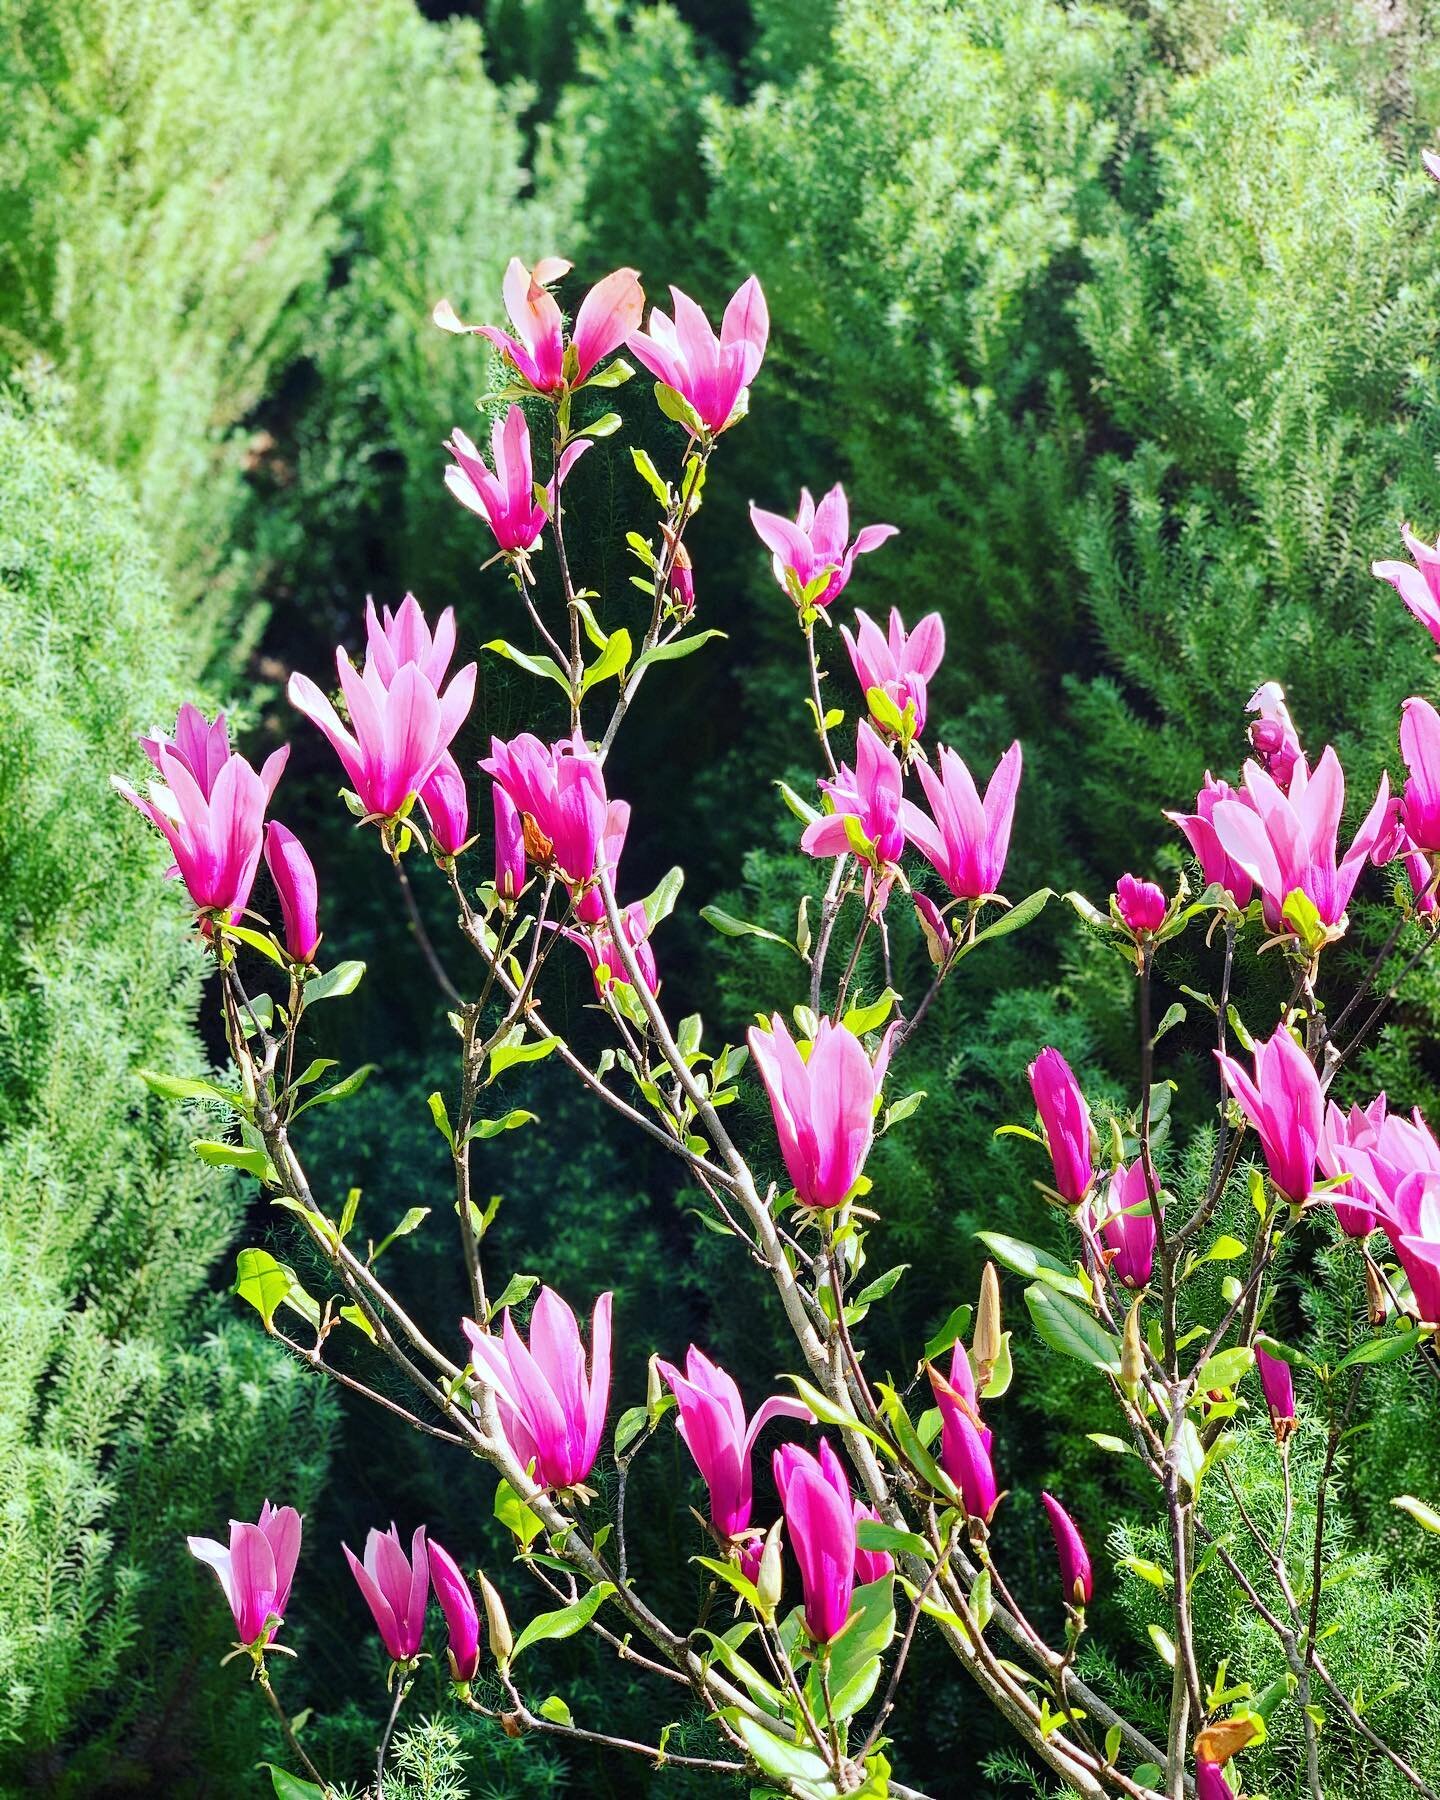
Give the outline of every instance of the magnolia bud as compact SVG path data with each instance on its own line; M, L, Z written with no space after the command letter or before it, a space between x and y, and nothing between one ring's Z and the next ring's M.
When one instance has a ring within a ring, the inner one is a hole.
M1122 1336L1121 1357L1121 1382L1127 1396L1133 1400L1138 1393L1144 1373L1144 1350L1139 1317L1141 1300L1138 1295L1128 1311Z
M1000 1291L997 1271L993 1262L987 1261L982 1276L972 1350L977 1388L984 1392L1003 1347Z
M666 1389L658 1367L658 1355L652 1353L647 1366L646 1414L649 1425L653 1427L659 1419L661 1406L666 1394Z
M768 1619L772 1617L780 1604L783 1588L783 1575L781 1545L782 1520L777 1519L770 1528L766 1536L755 1583L763 1615Z
M502 1600L484 1573L477 1570L475 1578L480 1589L485 1610L490 1644L497 1663L502 1669L507 1668L513 1649L513 1638Z

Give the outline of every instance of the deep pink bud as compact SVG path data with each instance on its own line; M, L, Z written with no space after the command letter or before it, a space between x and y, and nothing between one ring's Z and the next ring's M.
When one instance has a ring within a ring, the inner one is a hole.
M1430 703L1421 697L1412 697L1404 702L1400 728L1400 749L1407 767L1408 778L1403 789L1401 809L1404 831L1413 850L1424 852L1440 851L1440 715Z
M752 274L727 304L718 338L698 304L672 286L674 320L652 307L648 334L633 330L626 339L627 347L658 380L680 394L713 437L743 416L742 397L761 365L769 332L768 310L758 281Z
M943 967L954 949L954 933L939 907L927 896L913 888L911 896L919 926L926 943L927 952L931 963L937 967Z
M1165 815L1183 832L1200 865L1205 887L1219 886L1225 889L1236 906L1242 909L1248 905L1253 893L1252 877L1231 858L1221 843L1213 822L1216 806L1222 801L1232 801L1245 806L1250 805L1248 795L1222 781L1215 781L1207 771L1192 814L1169 812Z
M963 1343L954 1346L948 1380L932 1367L929 1376L942 1423L940 1460L944 1469L959 1488L968 1516L990 1522L998 1502L998 1487L992 1459L993 1435L980 1421L974 1379Z
M1114 903L1123 923L1128 930L1137 935L1155 933L1164 922L1168 907L1166 896L1158 885L1138 879L1127 873L1120 878L1115 892Z
M785 1445L773 1454L773 1473L784 1511L787 1535L801 1570L805 1627L812 1640L823 1645L835 1639L848 1621L855 1578L856 1544L853 1506L847 1483L837 1486L818 1459L796 1445Z
M273 752L259 772L231 750L223 712L211 724L189 703L180 710L173 743L159 733L139 739L161 779L150 781L148 797L143 798L127 783L115 776L111 785L162 832L174 856L174 868L198 911L238 917L246 908L263 849L265 812L289 754L287 746Z
M446 1622L449 1637L448 1653L453 1679L466 1684L473 1680L479 1668L480 1622L477 1607L468 1583L456 1562L440 1545L432 1540L427 1547L430 1582Z
M899 760L867 722L862 720L857 729L855 770L843 764L836 779L820 783L835 810L805 827L800 847L814 857L841 857L854 851L845 819L856 818L863 838L872 846L868 860L874 873L881 876L899 862L906 842L900 821L903 778Z
M870 553L898 531L897 527L882 524L863 527L853 541L849 541L849 508L843 486L837 483L816 506L808 489L803 489L795 521L751 505L751 519L758 536L771 552L774 577L785 592L791 593L791 579L801 592L827 574L825 585L807 601L810 606L826 608L847 586L856 555Z
M1098 1226L1099 1236L1106 1251L1111 1254L1113 1272L1123 1284L1134 1289L1145 1287L1151 1277L1158 1226L1151 1210L1147 1180L1142 1162L1138 1159L1128 1167L1121 1165L1113 1174L1104 1205L1096 1209L1102 1214Z
M886 635L863 611L856 610L856 632L852 635L848 627L840 628L859 684L868 698L873 689L882 691L903 717L908 705L914 704L913 736L919 736L926 722L928 685L943 659L945 643L943 622L939 613L927 614L908 634L898 609L892 607ZM889 728L879 719L875 720L882 730Z
M495 888L502 901L515 899L524 885L526 873L526 860L523 825L518 811L505 788L497 781L492 784L492 793L495 831Z
M1372 574L1394 586L1405 604L1440 644L1440 547L1432 547L1419 540L1407 525L1402 527L1402 535L1406 550L1413 560L1413 565L1397 561L1379 561L1372 563Z
M1056 1190L1072 1206L1085 1198L1093 1178L1091 1143L1091 1121L1088 1107L1067 1062L1057 1049L1045 1047L1028 1069L1031 1088L1054 1169Z
M1303 1206L1313 1193L1323 1120L1322 1096L1318 1077L1311 1062L1282 1023L1269 1040L1256 1043L1254 1080L1234 1058L1215 1052L1225 1082L1255 1128L1275 1187L1292 1203Z
M883 1523L878 1512L857 1499L854 1503L854 1516L857 1533L857 1547L855 1565L855 1581L862 1586L883 1578L894 1571L894 1559L889 1553L882 1551L870 1551L858 1546L858 1528L864 1522Z
M347 1561L369 1607L387 1653L395 1662L412 1660L418 1653L423 1640L430 1565L427 1557L424 1525L415 1529L408 1559L393 1522L386 1534L372 1528L367 1537L363 1562L342 1544Z
M1247 711L1259 713L1259 717L1250 727L1249 738L1260 764L1283 792L1289 792L1296 769L1306 767L1297 732L1287 706L1283 690L1277 682L1266 682L1259 687L1248 702Z
M609 1396L612 1294L600 1295L592 1319L589 1371L574 1312L548 1287L541 1289L532 1314L529 1346L522 1341L507 1307L499 1336L483 1332L470 1319L462 1322L476 1373L494 1392L502 1429L511 1449L523 1467L534 1465L534 1478L541 1487L568 1488L587 1479L600 1448Z
M907 838L931 862L955 898L985 900L998 892L1006 861L1022 767L1022 749L1017 741L1004 753L992 777L982 802L965 762L946 745L938 748L938 773L927 762L916 768L931 809L929 814L909 799L902 802L901 821Z
M1235 1800L1235 1796L1225 1776L1223 1765L1197 1757L1195 1768L1196 1772L1195 1787L1196 1800Z
M1283 1444L1294 1428L1296 1417L1295 1397L1292 1372L1288 1363L1257 1346L1255 1350L1256 1366L1277 1442Z
M463 850L469 838L468 802L463 774L453 756L447 750L418 795L430 824L430 835L434 847L445 855L456 856Z
M838 1206L850 1196L861 1174L873 1137L876 1108L893 1038L893 1028L886 1035L873 1065L858 1038L847 1029L822 1018L808 1061L803 1060L780 1014L773 1014L770 1032L751 1027L747 1039L755 1065L766 1087L782 1154L800 1205L827 1208Z
M674 1394L678 1406L677 1429L709 1489L711 1520L721 1537L735 1538L750 1525L752 1501L751 1452L761 1430L772 1420L783 1417L809 1422L813 1416L801 1401L778 1395L766 1399L747 1422L739 1390L732 1377L692 1345L687 1352L685 1373L665 1361L656 1362L659 1372Z
M281 904L286 949L296 962L308 964L312 961L319 941L317 880L312 861L295 835L277 821L270 821L266 827L264 856Z
M214 1569L231 1610L240 1643L251 1647L271 1625L272 1638L283 1622L300 1548L302 1526L301 1515L290 1505L274 1509L266 1499L256 1524L231 1520L228 1546L207 1538L189 1536L186 1543L192 1555Z
M1054 1537L1061 1570L1062 1591L1066 1604L1080 1608L1089 1603L1093 1596L1093 1577L1089 1556L1078 1529L1062 1505L1045 1491L1041 1496Z
M629 985L630 981L620 948L616 944L607 921L580 930L562 928L562 935L582 948L590 967L597 994L602 998L610 982ZM642 902L635 902L620 911L620 915L625 941L633 953L643 985L653 995L658 992L660 981L654 952L649 940L649 921Z
M740 1554L740 1572L753 1584L757 1583L765 1546L764 1536L755 1536L748 1539L743 1543Z

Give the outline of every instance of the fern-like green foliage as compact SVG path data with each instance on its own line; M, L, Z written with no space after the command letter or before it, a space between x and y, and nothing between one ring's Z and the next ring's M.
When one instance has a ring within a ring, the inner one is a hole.
M315 1385L207 1299L206 1281L237 1229L241 1197L189 1153L201 1125L146 1093L136 1067L195 1074L205 1067L193 1024L202 968L176 892L156 878L163 862L148 832L120 829L109 770L136 771L135 734L174 714L182 643L156 561L118 479L63 445L48 421L0 409L0 815L5 821L0 948L0 1161L3 1165L0 1337L0 1777L25 1790L39 1768L55 1791L96 1793L128 1763L163 1771L176 1794L199 1759L238 1756L258 1717L250 1704L218 1700L226 1611L213 1583L184 1552L186 1531L212 1531L266 1493L308 1505L323 1475L331 1406Z

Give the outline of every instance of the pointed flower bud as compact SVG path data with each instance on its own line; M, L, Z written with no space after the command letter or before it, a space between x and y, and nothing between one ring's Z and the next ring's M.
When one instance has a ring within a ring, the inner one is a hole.
M1079 1608L1089 1603L1093 1596L1093 1577L1089 1556L1078 1529L1062 1505L1047 1492L1041 1495L1055 1541L1061 1569L1062 1591L1066 1604Z
M1277 1443L1283 1445L1294 1430L1296 1423L1296 1409L1292 1371L1288 1363L1257 1346L1255 1350L1256 1366Z
M1269 1039L1256 1043L1254 1079L1233 1058L1215 1051L1225 1082L1256 1129L1274 1187L1294 1205L1305 1205L1313 1193L1323 1120L1321 1090L1316 1070L1282 1023Z
M699 305L672 286L673 318L652 307L648 334L635 329L626 337L627 348L658 380L679 394L713 437L744 415L744 395L761 364L768 340L770 317L759 281L752 274L733 295L726 308L718 338Z
M453 1679L458 1683L470 1683L478 1671L480 1656L480 1627L477 1609L465 1577L453 1558L433 1539L427 1546L429 1572L432 1587L445 1619L449 1635L448 1654Z
M476 1579L480 1589L486 1616L486 1623L492 1652L498 1665L503 1669L508 1665L513 1649L513 1637L502 1599L483 1571L477 1571Z
M1069 1204L1077 1205L1086 1197L1093 1179L1091 1140L1092 1127L1088 1107L1068 1063L1056 1048L1046 1047L1029 1067L1029 1080L1054 1170L1056 1189Z
M427 1555L425 1526L416 1527L408 1559L393 1522L386 1534L372 1528L367 1537L363 1562L342 1544L347 1561L373 1617L387 1653L396 1662L410 1661L418 1654L423 1640L430 1567Z
M998 1272L994 1263L988 1260L983 1269L971 1351L979 1387L984 1389L1003 1350L1001 1299Z
M267 823L264 856L281 905L286 949L295 962L306 964L313 962L320 935L318 924L318 886L314 867L302 844L285 826L274 820Z
M1169 905L1163 890L1156 884L1141 880L1128 873L1120 878L1111 904L1125 928L1137 937L1154 934L1164 923Z
M302 1518L293 1506L272 1507L266 1499L256 1524L231 1520L228 1546L207 1538L191 1536L186 1541L191 1554L214 1570L233 1615L239 1642L250 1648L269 1631L272 1637L278 1631L286 1611L301 1543Z

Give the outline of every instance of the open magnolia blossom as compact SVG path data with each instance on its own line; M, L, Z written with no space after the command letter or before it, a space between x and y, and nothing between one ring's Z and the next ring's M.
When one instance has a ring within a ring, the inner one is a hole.
M436 1439L466 1485L445 1537L374 1530L349 1563L389 1665L367 1791L383 1792L394 1726L414 1687L499 1725L790 1800L928 1800L908 1779L902 1687L924 1640L926 1705L964 1722L983 1703L1020 1745L1035 1790L1121 1800L1224 1800L1268 1735L1313 1768L1321 1721L1390 1792L1436 1800L1432 1777L1387 1743L1388 1715L1334 1678L1326 1661L1358 1547L1326 1522L1362 1440L1345 1423L1390 1364L1433 1377L1440 1324L1440 1143L1357 1059L1408 973L1437 941L1432 859L1440 857L1440 712L1418 693L1394 722L1405 777L1346 821L1346 777L1334 747L1310 761L1279 683L1231 696L1232 744L1168 798L1196 870L1153 816L1153 881L1121 876L1108 912L1073 894L1113 979L1103 1016L1084 1011L1091 975L997 1060L915 1072L910 1047L933 1007L987 1008L1010 966L1003 941L1031 927L1049 898L1045 808L960 660L947 665L940 615L858 613L838 680L819 661L824 610L848 584L885 593L865 561L894 528L851 530L844 488L753 522L802 618L792 716L814 763L755 834L790 834L760 920L697 908L736 950L766 947L743 987L759 1023L669 1008L686 975L665 953L666 919L694 900L677 865L637 899L635 869L691 847L680 801L659 818L611 791L631 764L610 755L626 718L679 692L651 673L725 635L695 628L690 529L711 462L742 421L768 345L769 310L754 276L731 297L718 334L682 292L642 330L639 276L621 268L589 291L568 333L554 288L569 265L553 257L506 272L508 328L437 322L495 346L506 364L487 460L457 431L436 473L495 537L485 608L511 603L515 634L484 647L540 684L533 712L481 747L474 661L450 671L471 619L407 595L394 611L367 606L364 667L335 652L342 708L298 672L289 697L335 748L380 881L396 881L416 959L459 1046L456 1077L415 1102L453 1176L454 1206L394 1214L316 1152L309 1107L351 1101L368 1075L312 1059L311 1007L349 994L364 965L318 963L347 918L295 834L267 815L287 749L254 768L193 705L140 745L159 780L121 793L165 836L210 961L235 1083L147 1077L232 1116L234 1142L196 1145L259 1177L275 1223L238 1258L236 1292L308 1373ZM525 1100L568 1080L615 1131L641 1133L685 1205L707 1223L705 1280L766 1283L794 1350L774 1392L748 1412L735 1371L660 1337L667 1266L598 1294L587 1331L549 1281L598 1292L605 1269L576 1282L568 1246L525 1238L526 1275L492 1192L489 1140L542 1125ZM673 466L634 455L659 512L630 538L645 595L582 586L580 531L559 486L629 364L604 362L622 343L656 377ZM299 1514L265 1502L257 1520L189 1546L218 1576L239 1643L281 1722L288 1795L354 1791L355 1770L316 1767L274 1687L300 1547ZM941 1132L954 1105L993 1112L994 1164L950 1171L929 1224L939 1234L979 1183L996 1210L977 1298L925 1290L929 1321L885 1309L926 1281L925 1240L893 1216L911 1131ZM654 1698L653 1729L635 1736L554 1691L549 1645L582 1632ZM422 1230L450 1245L458 1299L426 1318L394 1239ZM1412 563L1375 566L1440 642L1440 555L1405 532ZM1089 1472L1067 1504L1021 1478L1042 1423ZM633 1501L639 1459L664 1457L707 1511L662 1518ZM1040 1357L1068 1359L1078 1397L1073 1418L1015 1406ZM1295 1303L1294 1267L1320 1261L1343 1343ZM478 1570L470 1507L501 1520L517 1552ZM1107 1599L1137 1577L1152 1590L1138 1646ZM994 768L983 793L942 726L965 717L968 753ZM1115 1006L1133 997L1135 1060L1122 1067ZM1269 1484L1256 1508L1233 1504L1230 1469ZM1010 867L1043 872L1033 893L1000 897ZM543 533L554 542L542 586L530 561ZM1229 1604L1249 1621L1240 1639L1216 1629ZM445 914L458 935L442 950L425 923ZM1041 1037L1053 1018L1080 1072ZM1369 865L1404 864L1408 887Z

